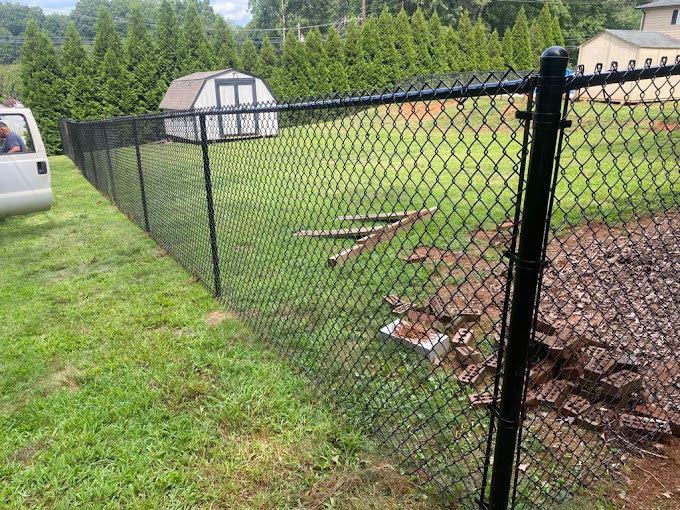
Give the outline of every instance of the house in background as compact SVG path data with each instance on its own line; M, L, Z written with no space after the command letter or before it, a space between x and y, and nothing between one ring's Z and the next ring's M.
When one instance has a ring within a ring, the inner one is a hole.
M680 54L680 0L659 0L637 7L643 11L641 30L606 30L582 44L579 48L578 63L586 73L592 72L601 64L603 72L609 70L614 61L621 72L630 66L641 67L650 62L653 66L660 65L665 61L672 65ZM653 86L649 79L639 83L628 83L622 86L616 85L609 85L596 97L581 95L582 100L590 98L615 102L634 103L668 98L672 92L672 88L677 88L680 83L679 77L659 79Z
M257 104L275 104L276 100L266 83L258 77L232 69L218 71L198 72L176 79L171 83L158 108L163 112L179 112L200 109L224 109ZM226 141L234 139L276 135L278 131L278 116L276 112L263 112L261 113L210 113L206 115L206 137L208 142ZM184 141L201 143L200 121L197 115L173 116L165 119L166 134L171 138Z

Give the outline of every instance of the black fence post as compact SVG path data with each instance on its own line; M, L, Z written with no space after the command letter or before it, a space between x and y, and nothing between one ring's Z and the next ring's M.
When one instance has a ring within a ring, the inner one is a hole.
M538 283L542 262L543 246L557 140L560 127L561 109L566 80L565 75L568 58L566 50L560 47L551 47L543 52L540 61L540 70L536 82L537 98L535 112L526 116L533 122L533 131L518 253L508 255L513 258L516 266L511 313L509 322L501 398L499 410L489 502L489 508L493 510L505 510L508 506L518 430L521 425L521 410L530 339L533 325Z
M205 113L199 115L199 121L201 133L201 146L202 150L206 195L209 225L214 279L215 295L221 295L221 287L216 230L214 216L214 205L213 201L211 177L208 147Z
M95 146L93 133L91 128L88 132L89 134L90 156L92 168L94 183L93 183L96 189L101 192L98 183L98 179L95 162L94 155Z
M114 171L113 171L111 155L109 145L106 126L103 122L100 126L102 132L102 136L105 147L107 159L107 164L109 181L111 185L109 190L111 199L114 204L118 203L117 202L116 189L114 177Z
M142 204L144 220L145 230L146 232L150 232L145 188L139 143L136 119L133 118L131 123L136 154L136 158L139 180Z

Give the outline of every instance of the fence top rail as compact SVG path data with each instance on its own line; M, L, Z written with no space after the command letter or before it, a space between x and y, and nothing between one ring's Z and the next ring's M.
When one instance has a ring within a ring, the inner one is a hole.
M656 78L660 78L680 75L680 62L676 60L675 64L652 67L647 65L641 68L629 68L623 71L619 70L616 65L612 65L611 69L603 72L601 68L590 74L576 74L567 78L566 89L568 91L595 86L603 86L611 84L618 84Z

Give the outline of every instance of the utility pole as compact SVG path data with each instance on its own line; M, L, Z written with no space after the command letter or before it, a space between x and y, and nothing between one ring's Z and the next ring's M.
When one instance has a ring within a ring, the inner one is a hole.
M362 0L362 27L365 23L366 19L366 0Z
M284 42L285 41L286 31L285 9L285 7L284 0L281 0L281 11L282 17L283 31L282 29L283 35L282 33Z

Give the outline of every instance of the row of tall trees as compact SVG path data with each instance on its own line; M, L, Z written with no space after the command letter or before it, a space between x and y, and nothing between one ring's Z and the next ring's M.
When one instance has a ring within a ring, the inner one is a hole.
M35 111L49 147L55 152L59 142L55 120L60 116L85 119L155 111L170 82L175 78L198 71L237 68L261 76L270 83L279 99L388 86L415 75L456 71L499 70L511 65L517 69L530 69L536 65L539 53L547 46L563 43L559 23L546 6L530 24L523 9L501 40L497 31L490 31L479 17L474 22L465 10L457 21L457 28L443 25L435 11L428 20L418 8L410 19L403 9L395 16L386 8L377 16L370 16L362 26L353 21L346 27L343 39L332 26L323 37L318 29L310 30L302 42L295 31L288 31L280 52L265 36L258 49L250 39L237 48L233 30L221 17L217 17L211 38L206 35L197 3L188 2L180 24L172 0L161 0L154 31L150 32L138 5L133 5L128 17L126 38L121 38L109 10L101 6L96 21L94 42L90 50L85 47L73 22L69 22L61 52L56 50L46 32L33 19L27 26L21 60L22 100Z

